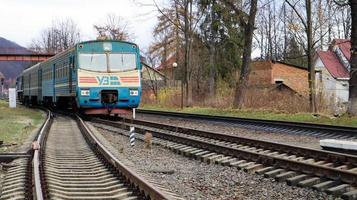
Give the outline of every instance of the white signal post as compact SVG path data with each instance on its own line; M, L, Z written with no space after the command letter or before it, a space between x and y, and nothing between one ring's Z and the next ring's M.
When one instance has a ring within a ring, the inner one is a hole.
M135 144L135 127L133 126L130 127L129 141L131 146L134 146ZM136 111L134 107L132 110L132 119L135 119Z
M12 108L16 108L16 89L14 88L9 88L9 107Z

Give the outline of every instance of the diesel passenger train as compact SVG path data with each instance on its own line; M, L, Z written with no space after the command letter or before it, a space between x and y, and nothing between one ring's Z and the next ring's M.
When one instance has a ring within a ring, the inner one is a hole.
M64 107L71 107L84 113L89 115L98 114L114 114L127 113L132 108L138 107L140 101L141 91L141 85L140 72L141 68L139 48L136 44L130 42L106 40L103 41L99 40L78 43L72 48L58 54L43 62L37 64L23 71L21 75L17 78L17 93L19 100L25 104L40 104L49 106Z

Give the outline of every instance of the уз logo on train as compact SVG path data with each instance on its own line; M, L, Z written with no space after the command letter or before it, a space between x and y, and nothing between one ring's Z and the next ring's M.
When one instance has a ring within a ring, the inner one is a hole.
M100 85L120 85L119 78L116 76L98 76L96 77L99 84Z
M126 76L120 77L116 76L104 75L105 76L87 77L80 77L80 82L83 83L92 83L97 84L101 86L111 86L119 85L122 83L138 83L139 81L139 77L137 76Z

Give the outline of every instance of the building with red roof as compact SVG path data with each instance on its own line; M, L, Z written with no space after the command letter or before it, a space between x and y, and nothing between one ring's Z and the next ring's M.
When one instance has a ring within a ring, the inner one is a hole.
M175 74L177 73L178 69L174 69L178 67L178 58L177 60L176 55L173 55L169 57L159 65L156 69L157 70L164 74L169 80L171 80L175 79ZM176 65L174 64L175 62L176 64Z
M332 107L335 112L339 112L344 111L348 102L349 90L349 84L348 86L350 65L349 61L351 57L350 52L351 44L350 40L342 39L334 39L329 47L327 51L317 51L315 55L315 59L314 64L316 72L316 88L318 97L325 99Z

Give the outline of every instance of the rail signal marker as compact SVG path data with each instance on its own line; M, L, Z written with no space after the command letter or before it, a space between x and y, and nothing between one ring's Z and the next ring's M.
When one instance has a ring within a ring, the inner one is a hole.
M134 146L135 144L135 127L131 126L130 129L129 141L131 146ZM135 115L136 111L134 107L132 111L132 119L135 119Z
M134 133L135 129L134 127L130 127L130 132L129 141L131 146L134 146L135 144L135 131Z

